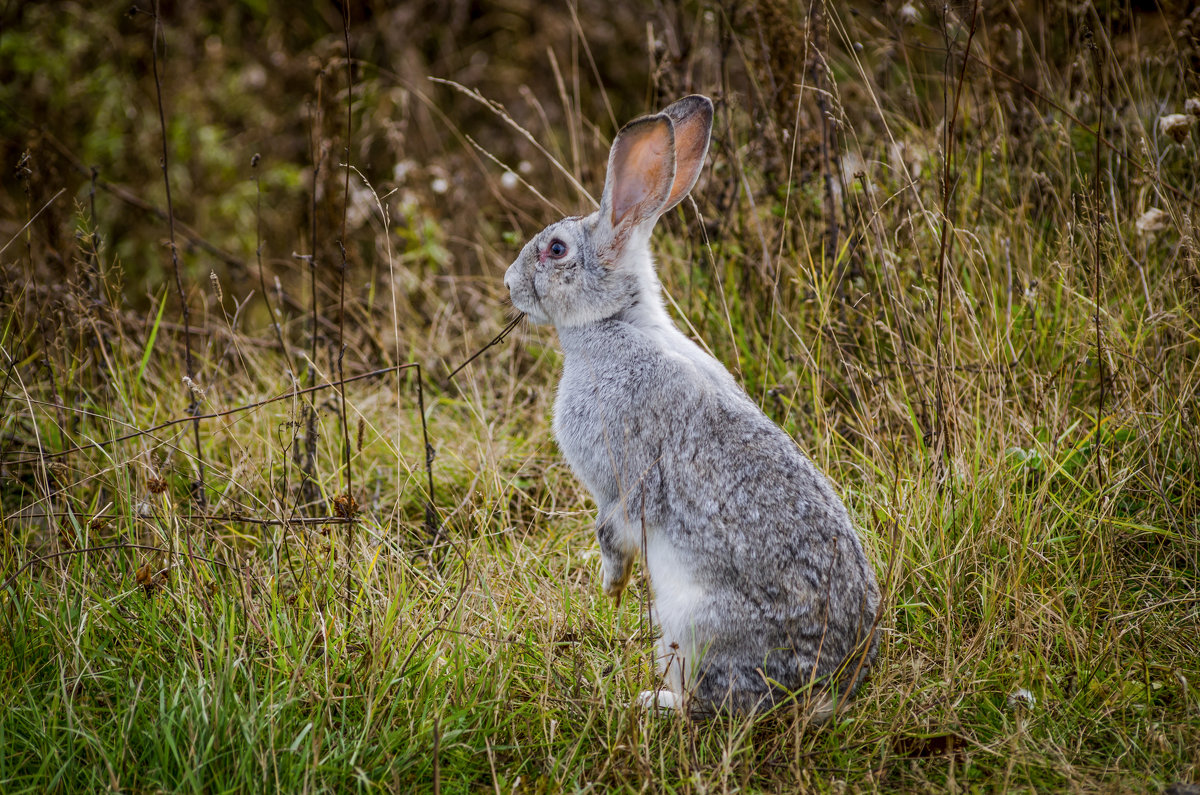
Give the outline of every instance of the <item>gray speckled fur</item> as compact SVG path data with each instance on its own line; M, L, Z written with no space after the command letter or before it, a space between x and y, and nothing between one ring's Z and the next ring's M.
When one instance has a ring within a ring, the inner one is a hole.
M654 222L668 208L658 196L617 222L611 210L616 142L602 206L594 215L554 223L529 242L505 275L515 305L536 322L555 324L565 357L552 426L564 457L598 502L597 536L603 559L605 593L620 597L636 558L644 551L654 597L652 616L661 627L660 658L668 685L694 711L751 711L812 683L846 694L860 682L876 652L879 593L873 571L844 507L828 481L738 385L726 369L678 330L665 311L648 244ZM687 113L708 113L701 122L711 124L711 103L691 96L651 118L688 123ZM548 253L553 240L563 243L569 254L557 260ZM697 160L702 166L708 130ZM700 171L693 151L689 168ZM664 179L677 179L675 166Z

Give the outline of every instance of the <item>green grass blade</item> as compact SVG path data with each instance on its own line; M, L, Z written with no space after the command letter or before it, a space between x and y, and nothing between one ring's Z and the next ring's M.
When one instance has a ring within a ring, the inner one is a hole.
M136 383L140 383L152 353L165 308L168 291L164 290L154 322L145 348L143 352L136 378Z

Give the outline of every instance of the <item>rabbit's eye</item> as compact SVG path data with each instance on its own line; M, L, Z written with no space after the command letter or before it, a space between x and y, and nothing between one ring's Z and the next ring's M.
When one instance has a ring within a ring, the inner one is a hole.
M568 246L560 240L555 239L550 244L547 249L552 258L560 259L566 255L568 251Z

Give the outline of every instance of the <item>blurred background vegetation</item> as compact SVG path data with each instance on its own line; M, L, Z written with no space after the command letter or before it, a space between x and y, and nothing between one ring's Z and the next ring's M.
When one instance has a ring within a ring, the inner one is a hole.
M811 8L776 0L749 3L442 1L351 4L349 70L339 5L263 2L164 3L161 75L175 215L186 226L183 264L190 281L204 283L213 270L241 296L256 286L256 228L260 225L268 274L300 278L315 225L318 270L331 271L339 261L346 161L354 166L346 241L356 289L364 291L379 258L378 220L367 182L386 201L396 245L419 278L428 267L447 274L495 276L509 254L494 249L506 231L520 238L555 213L526 190L505 189L489 153L569 210L586 208L563 175L489 108L432 77L460 83L501 106L593 191L603 178L603 150L619 124L690 90L713 93L725 115L717 143L748 124L760 134L742 143L734 165L728 145L713 147L717 166L761 169L748 197L740 190L696 192L710 224L741 218L729 208L744 201L771 208L787 182L813 202L795 202L791 212L817 211L823 194L819 118L827 113L838 126L836 156L848 149L865 162L887 161L890 117L924 124L925 146L935 146L937 120L926 114L941 101L945 43L933 8L911 3L851 4L822 42L806 34ZM0 231L10 237L62 187L69 193L46 206L28 231L32 257L54 279L71 272L75 208L84 208L122 269L127 301L145 305L166 276L159 127L151 53L154 6L145 2L8 3L0 31L0 154L6 167ZM1048 138L1064 134L1077 138L1083 156L1087 134L1059 109L1093 125L1097 106L1088 86L1091 30L1101 16L1111 15L1116 34L1137 25L1149 51L1111 53L1156 59L1179 97L1196 90L1197 17L1186 2L1134 4L1021 3L986 9L976 44L994 69L969 69L967 91L997 90L1007 105L1009 182L1038 195L1039 151ZM834 51L825 65L838 89L836 108L824 107L812 86L825 47ZM1133 98L1142 106L1122 110L1151 118L1170 101L1166 95ZM838 49L863 65L875 85L849 80ZM947 6L964 35L970 4ZM1013 192L1010 199L1029 203L1066 199ZM1193 165L1170 155L1162 166L1182 172ZM345 126L348 83L353 83L349 140ZM262 219L256 217L256 179L262 186Z

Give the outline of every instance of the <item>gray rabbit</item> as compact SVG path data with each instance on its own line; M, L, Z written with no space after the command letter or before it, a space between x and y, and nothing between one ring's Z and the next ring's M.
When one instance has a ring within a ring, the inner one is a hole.
M644 555L653 594L651 615L662 630L658 651L666 688L641 694L641 703L703 714L724 710L748 714L796 694L815 719L827 718L861 680L876 652L879 592L875 576L846 510L826 478L744 392L727 370L679 330L666 313L649 245L656 220L686 197L705 164L714 110L710 99L695 94L624 126L613 143L601 205L596 213L555 222L527 243L504 277L514 305L536 323L555 325L564 354L552 429L564 456L598 503L596 533L603 559L603 593L619 599L639 552Z

